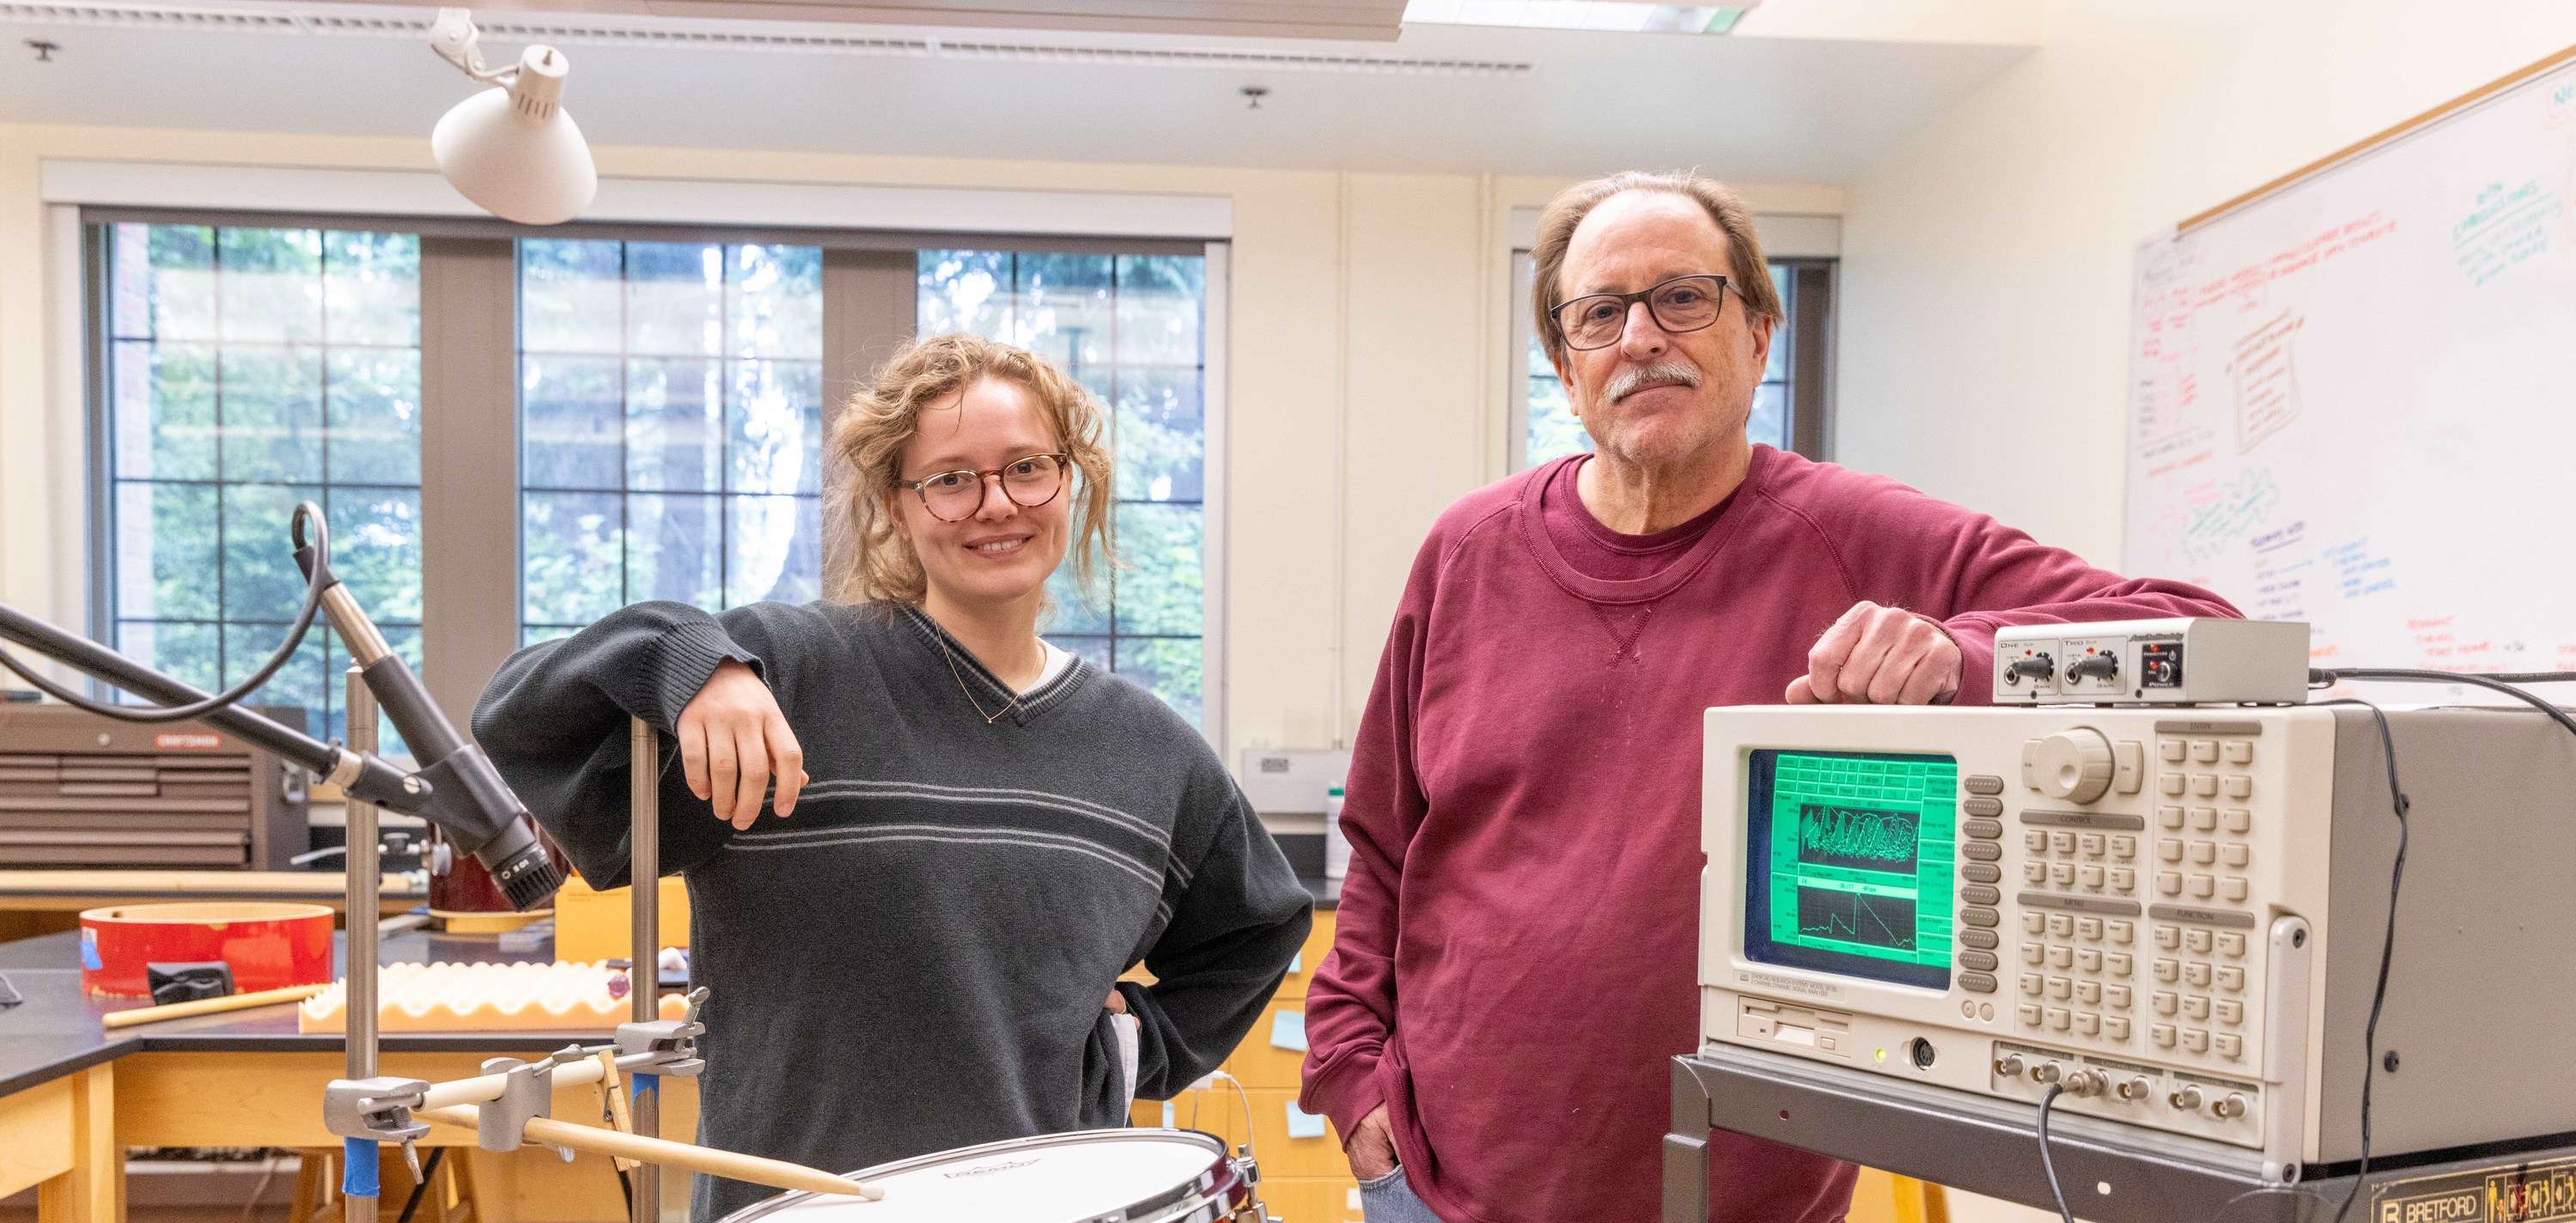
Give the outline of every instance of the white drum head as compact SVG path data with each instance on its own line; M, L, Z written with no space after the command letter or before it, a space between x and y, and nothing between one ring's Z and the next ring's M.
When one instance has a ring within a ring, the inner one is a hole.
M1129 1207L1172 1205L1176 1194L1210 1177L1229 1182L1226 1148L1211 1137L1185 1131L1132 1129L1100 1131L1017 1140L927 1156L850 1174L854 1178L886 1191L880 1201L796 1193L763 1202L728 1217L727 1223L955 1223L962 1221L1030 1223L1122 1218ZM1159 1208L1141 1217L1162 1216Z

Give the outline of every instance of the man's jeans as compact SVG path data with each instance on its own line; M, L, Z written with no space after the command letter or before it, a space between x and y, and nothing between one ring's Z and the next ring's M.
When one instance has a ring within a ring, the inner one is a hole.
M1361 1182L1359 1188L1363 1218L1368 1223L1443 1223L1438 1217L1409 1187L1403 1167L1399 1166L1385 1177Z

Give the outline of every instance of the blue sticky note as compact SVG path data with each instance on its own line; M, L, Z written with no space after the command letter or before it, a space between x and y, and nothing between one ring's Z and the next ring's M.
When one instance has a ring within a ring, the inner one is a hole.
M1308 1050L1303 1011L1282 1011L1274 1012L1270 1043L1277 1048L1300 1052Z
M1302 971L1302 952L1294 956L1286 971L1292 975Z
M1287 1133L1290 1138L1319 1138L1325 1135L1325 1117L1303 1111L1293 1099L1285 1103Z

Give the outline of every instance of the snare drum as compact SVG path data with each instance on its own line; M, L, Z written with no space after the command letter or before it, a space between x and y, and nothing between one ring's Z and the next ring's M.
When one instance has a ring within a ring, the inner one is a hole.
M913 1158L851 1173L851 1177L885 1191L879 1202L796 1191L726 1215L722 1223L1094 1223L1270 1223L1255 1191L1258 1173L1251 1157L1232 1157L1224 1143L1205 1133L1168 1129L1115 1129L1077 1132L1006 1141Z

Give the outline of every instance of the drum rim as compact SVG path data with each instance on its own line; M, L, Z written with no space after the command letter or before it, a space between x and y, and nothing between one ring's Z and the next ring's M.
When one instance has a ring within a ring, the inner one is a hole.
M1202 1197L1252 1183L1224 1140L1206 1132L1186 1129L1132 1127L1068 1131L1030 1136L929 1153L877 1165L845 1174L852 1179L864 1181L940 1164L965 1161L1000 1152L1085 1143L1188 1139L1209 1149L1211 1165L1188 1180L1112 1210L1083 1217L1080 1223L1126 1223L1163 1217L1161 1213L1193 1197ZM721 1218L717 1223L748 1223L825 1195L809 1191L791 1191L753 1204Z

